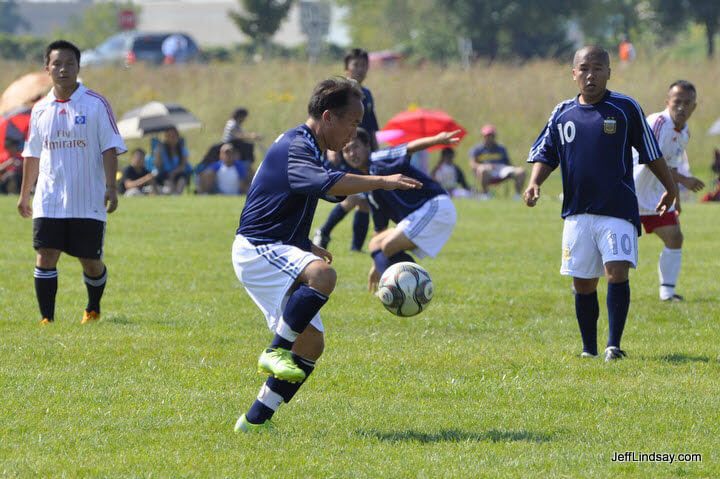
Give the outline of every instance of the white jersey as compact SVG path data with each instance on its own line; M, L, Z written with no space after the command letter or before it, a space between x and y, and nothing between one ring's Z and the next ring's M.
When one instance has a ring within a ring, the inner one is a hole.
M670 168L677 168L681 174L689 175L689 169L687 160L686 149L690 137L687 123L681 131L676 129L667 109L662 112L654 113L648 116L647 120L659 145L664 158ZM638 164L637 155L634 151L634 180L640 215L657 215L655 208L666 190L647 166Z
M25 144L23 156L39 158L39 174L33 202L33 218L45 217L56 218L87 218L105 221L107 216L104 204L106 181L102 153L114 147L118 155L128 151L119 133L111 107L105 98L80 84L68 100L57 100L53 90L34 105L31 114L29 138Z

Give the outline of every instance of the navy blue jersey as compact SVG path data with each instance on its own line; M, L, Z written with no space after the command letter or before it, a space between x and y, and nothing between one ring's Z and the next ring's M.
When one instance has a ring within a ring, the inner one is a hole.
M361 87L364 94L363 104L364 108L364 114L362 122L358 125L368 131L371 135L375 135L379 128L374 109L374 101L370 90L365 87Z
M246 202L241 214L239 226L236 234L242 234L254 245L278 242L295 246L307 251L311 250L309 234L318 199L324 197L326 193L346 173L327 169L323 165L321 151L310 129L304 124L284 133L272 144L257 171L249 189Z
M407 145L404 144L396 147L379 150L371 154L369 169L369 174L382 176L400 173L420 181L423 185L421 189L395 190L390 191L382 190L377 190L367 193L376 230L382 230L387 228L389 219L397 223L420 207L428 200L436 196L447 193L442 186L421 171L410 165L410 158L407 153Z
M564 195L562 209L562 217L585 213L622 218L632 222L641 231L633 175L632 147L640 153L640 163L648 163L662 156L660 149L646 121L641 108L631 97L608 91L600 102L590 105L580 104L577 96L556 106L548 122L532 148L527 161L544 163L554 169L560 164L561 168Z

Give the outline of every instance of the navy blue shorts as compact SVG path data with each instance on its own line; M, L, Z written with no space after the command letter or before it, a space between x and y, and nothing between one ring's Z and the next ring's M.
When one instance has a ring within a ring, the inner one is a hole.
M43 248L56 249L78 258L95 259L102 259L105 230L105 222L93 219L79 218L51 218L44 217L33 219L33 245L35 249Z

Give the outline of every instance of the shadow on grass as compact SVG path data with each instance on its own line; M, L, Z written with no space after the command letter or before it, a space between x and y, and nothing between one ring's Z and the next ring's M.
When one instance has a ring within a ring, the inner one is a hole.
M674 364L685 364L693 362L704 363L717 363L718 361L710 358L706 356L694 356L682 353L673 353L660 356L656 358L659 361Z
M107 318L103 318L103 322L124 325L134 324L135 321L134 321L129 318L125 316L114 316Z
M553 439L550 434L532 432L523 430L517 431L501 431L494 429L480 433L475 433L452 429L431 433L422 432L414 430L396 431L381 431L372 429L370 430L359 430L355 432L362 437L374 437L382 441L391 442L407 442L414 441L422 443L453 442L482 442L486 441L499 442L510 442L525 441L539 443L547 442Z

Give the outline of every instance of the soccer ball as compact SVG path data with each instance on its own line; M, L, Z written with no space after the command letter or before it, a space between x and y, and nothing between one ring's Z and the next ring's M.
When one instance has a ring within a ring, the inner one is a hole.
M433 283L427 271L417 264L410 262L400 262L389 267L383 274L378 283L378 289L376 294L386 309L395 315L404 317L413 316L426 309L434 295Z

